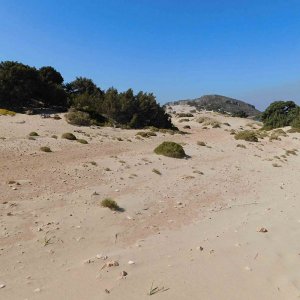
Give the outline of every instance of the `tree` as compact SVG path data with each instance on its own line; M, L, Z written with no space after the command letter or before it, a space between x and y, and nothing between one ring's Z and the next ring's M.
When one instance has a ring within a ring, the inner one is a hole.
M61 74L52 67L50 66L46 66L39 69L39 73L41 77L42 81L52 84L62 85L64 80Z
M4 105L13 106L22 106L28 104L32 100L38 98L38 92L40 88L40 79L38 71L34 68L17 62L11 61L5 61L0 63L0 100Z
M291 125L293 121L299 114L299 107L292 101L276 101L272 103L269 106L262 115L261 120L263 121L265 129L270 129L282 127Z

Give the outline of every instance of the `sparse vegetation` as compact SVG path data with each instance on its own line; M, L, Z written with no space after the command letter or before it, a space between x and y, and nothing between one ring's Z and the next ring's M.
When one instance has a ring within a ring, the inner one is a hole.
M111 210L116 211L120 210L120 208L116 201L110 198L106 198L101 201L101 206L107 208L109 208Z
M197 141L197 145L202 146L206 146L206 143L203 141Z
M191 113L178 113L176 116L179 118L187 118L195 116Z
M77 143L78 142L82 144L88 144L88 142L84 139L77 139Z
M186 157L185 151L184 150L182 146L174 142L171 142L167 141L165 142L164 142L154 149L154 152L159 155L163 155L168 157L177 158L182 158Z
M136 135L136 136L140 136L144 138L148 138L152 136L157 136L157 134L155 132L151 131L147 132L149 131L145 132L147 131L140 131L142 132L138 132Z
M246 146L242 144L237 144L236 147L242 148L246 149Z
M272 166L275 167L280 167L282 166L276 163L273 163Z
M44 146L40 148L41 151L46 152L51 152L53 151L49 148L51 147L45 146Z
M153 170L152 168L152 172L153 172L159 175L162 175L160 171L154 168Z
M64 133L62 136L63 139L72 140L76 140L77 139L75 135L71 133Z
M251 142L258 142L258 138L255 131L247 130L243 130L245 131L241 131L235 134L235 136L234 136L236 140L243 140Z
M0 115L9 116L14 116L17 114L13 111L12 111L5 109L0 109Z
M31 132L30 131L29 136L34 137L36 137L40 135L36 132Z
M190 129L192 128L188 125L183 126L184 129Z
M93 121L88 113L80 111L71 111L65 115L67 122L73 125L82 126L89 126L96 122L94 121Z

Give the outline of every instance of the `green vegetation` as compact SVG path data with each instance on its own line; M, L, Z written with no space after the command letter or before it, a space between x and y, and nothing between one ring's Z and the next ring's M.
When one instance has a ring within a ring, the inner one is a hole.
M197 141L197 145L202 146L206 146L206 143L203 141Z
M195 116L191 113L178 113L176 116L179 118L187 118Z
M62 136L63 139L74 140L76 140L77 139L75 135L71 133L64 133Z
M155 132L151 131L148 132L144 131L142 132L138 132L136 135L136 136L140 136L144 138L148 138L152 136L157 136L157 134Z
M110 208L108 209L116 211L120 210L120 208L117 203L117 202L113 200L110 198L106 198L101 201L101 206L106 208Z
M31 132L30 131L29 136L34 137L36 137L40 135L36 132Z
M251 142L258 142L258 138L256 133L255 131L247 130L243 130L245 131L241 131L235 134L235 136L234 136L236 140L243 140Z
M24 111L28 109L37 108L53 107L61 109L65 111L70 108L74 108L67 116L67 120L72 124L84 126L90 126L91 124L108 125L114 125L129 128L143 128L149 126L153 126L159 128L176 129L171 122L171 118L157 102L155 96L151 93L146 93L142 91L134 95L132 88L124 92L119 92L113 87L105 91L100 89L92 80L84 77L77 77L74 81L65 84L62 75L50 65L39 69L18 62L10 61L4 61L0 63L0 102L4 109L14 108L18 111ZM1 110L0 113L13 115L6 110Z
M154 168L152 171L153 172L159 175L161 175L161 172L158 170Z
M52 151L49 147L45 146L44 146L40 148L41 151L46 152L52 152Z
M270 130L271 129L283 127L287 126L291 126L296 128L300 128L300 108L292 101L277 101L270 104L270 105L261 116L261 120L263 121L264 125L264 129Z
M178 158L182 158L186 157L185 151L184 150L182 146L174 142L171 142L167 141L165 142L164 142L154 149L154 152L159 155L163 155L169 157Z
M15 116L16 113L13 111L12 111L5 109L0 109L0 115L2 115Z
M77 139L77 143L78 142L82 144L88 144L88 142L84 139Z

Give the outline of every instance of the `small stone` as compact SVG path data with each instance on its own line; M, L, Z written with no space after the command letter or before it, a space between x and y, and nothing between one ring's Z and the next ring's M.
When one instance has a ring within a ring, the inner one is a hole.
M40 292L42 290L39 288L37 288L33 291L36 293Z
M4 288L5 287L7 286L3 283L0 283L0 289Z
M130 261L129 259L128 264L131 265L135 264L135 262L131 260Z
M260 228L259 232L266 233L269 231L265 228L263 227L261 228Z
M205 249L201 246L198 246L196 249L196 250L203 251Z

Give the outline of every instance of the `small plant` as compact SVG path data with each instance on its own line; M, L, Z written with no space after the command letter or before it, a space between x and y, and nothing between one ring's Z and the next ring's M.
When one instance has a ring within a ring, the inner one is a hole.
M286 150L286 154L288 157L291 153L291 155L295 155L296 156L297 155L296 150Z
M62 119L61 118L59 115L55 114L53 118L53 119L58 120Z
M159 175L162 175L162 173L158 170L154 168L152 171L153 172Z
M148 132L144 131L144 133L142 130L140 133L139 131L136 135L136 136L140 136L144 138L148 138L152 136L157 136L157 135L156 133L152 131Z
M286 132L290 133L300 133L300 128L295 128L293 127Z
M57 135L52 135L51 138L57 139L58 138Z
M197 145L202 146L206 146L206 143L203 141L197 141Z
M48 239L45 235L43 242L43 246L46 247L46 246L51 244L52 242L51 241L51 237L49 238Z
M242 148L246 149L246 146L242 144L237 144L236 147Z
M88 142L84 139L77 139L78 142L82 144L88 144Z
M251 142L258 142L258 138L255 132L250 130L243 130L245 131L241 131L235 134L235 139L238 140L243 140Z
M40 148L41 151L46 152L52 152L52 151L49 147L45 146L44 146Z
M185 122L189 122L190 120L191 119L184 118L182 120L181 118L178 122L180 123Z
M97 162L93 161L91 161L90 164L94 166L97 166Z
M184 129L190 129L192 128L188 125L183 126Z
M93 121L88 113L80 111L71 111L65 115L67 122L73 125L84 126L88 126L92 125Z
M191 113L178 113L177 116L179 118L186 118L193 117L193 114Z
M184 150L182 146L174 142L171 142L167 141L165 142L164 142L154 149L154 152L159 155L163 155L168 157L177 158L182 158L186 157L185 151Z
M71 133L64 133L62 136L63 139L74 140L76 140L77 139L75 135Z
M12 111L5 109L0 109L0 115L9 116L14 116L17 114L13 111Z
M154 287L153 286L153 282L148 293L149 296L151 296L159 292L164 292L168 290L169 290L169 288L165 288L163 287L159 288L158 286Z
M40 135L36 132L31 132L30 131L29 136L34 137L36 137Z
M101 206L106 208L110 208L108 209L116 211L120 210L120 208L117 203L117 202L113 200L110 198L106 198L101 201Z
M103 169L106 171L111 171L111 169L107 167L108 168Z
M275 167L280 167L282 166L276 163L273 163L272 166Z

